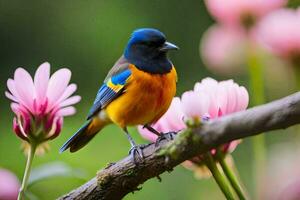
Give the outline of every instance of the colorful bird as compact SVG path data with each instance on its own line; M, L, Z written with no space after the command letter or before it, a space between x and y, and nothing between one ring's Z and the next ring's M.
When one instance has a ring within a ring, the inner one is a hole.
M168 50L177 50L178 46L166 41L165 35L158 30L150 28L143 28L134 31L125 49L124 53L108 73L102 86L100 87L93 105L88 115L86 123L61 147L60 152L62 152L69 148L71 153L80 149L84 146L105 126L112 123L116 124L124 130L131 145L130 153L135 160L135 153L143 159L142 149L134 142L127 129L128 126L142 125L149 130L157 134L160 134L150 126L154 123L167 111L176 92L177 73L172 63L167 56Z

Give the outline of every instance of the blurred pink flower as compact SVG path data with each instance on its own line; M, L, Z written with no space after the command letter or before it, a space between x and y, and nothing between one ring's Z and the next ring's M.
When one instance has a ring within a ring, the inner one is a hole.
M281 9L270 14L263 19L256 29L255 33L259 41L272 52L278 56L287 59L292 62L296 61L300 62L300 7L298 10L288 9Z
M300 200L300 172L299 168L300 162L299 155L300 151L299 146L289 143L283 143L281 144L277 144L272 146L269 157L268 162L268 169L260 181L266 186L260 190L260 199L271 200Z
M37 70L33 80L27 71L22 68L17 69L14 74L14 79L8 79L7 83L8 91L5 92L6 97L12 100L11 107L16 116L13 121L13 127L16 134L21 138L29 142L33 139L36 143L41 143L47 140L57 137L61 130L63 122L63 117L75 114L75 108L71 105L78 103L82 97L78 96L71 96L76 91L77 87L75 84L69 84L71 76L70 70L64 68L57 71L50 77L50 63L43 63Z
M17 199L20 186L20 184L16 176L9 171L4 169L1 169L0 167L0 199L3 200L15 200Z
M201 41L200 47L200 51L203 61L208 69L218 74L225 75L230 75L240 73L244 70L244 66L246 58L246 37L243 32L220 25L214 25L207 30L203 37Z
M283 6L286 4L287 0L226 0L226 3L222 0L205 0L208 10L212 16L216 18L216 20L222 23L230 26L247 28L251 27L263 16L274 10Z
M158 131L163 133L182 130L186 128L184 121L189 120L203 121L212 119L236 112L247 109L249 101L249 96L246 89L230 80L218 82L211 78L206 78L195 84L194 90L185 92L179 100L178 96L174 98L170 107L166 114L151 126ZM224 153L231 153L241 141L239 140L222 145L219 149ZM156 140L157 136L139 126L138 129L141 135L152 142ZM183 164L186 166L191 166L190 161L194 164L201 166L203 161L202 155L200 155ZM216 149L211 150L212 155L215 155Z

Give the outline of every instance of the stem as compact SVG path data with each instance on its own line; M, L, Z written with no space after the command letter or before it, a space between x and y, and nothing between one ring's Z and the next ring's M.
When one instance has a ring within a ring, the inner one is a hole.
M235 191L240 200L246 200L246 198L243 192L242 188L238 181L238 180L235 175L231 168L228 165L225 160L225 156L218 150L217 151L217 158L225 174L231 185Z
M300 66L295 66L297 65L293 66L295 72L296 78L295 76L296 80L296 85L297 83L296 88L299 92L300 88Z
M219 186L221 190L225 196L227 200L234 200L234 197L232 193L231 188L226 180L219 170L217 166L210 153L206 153L205 156L205 162L207 167L208 167L212 174L216 182Z
M36 149L37 145L35 143L31 143L30 146L29 152L28 154L26 166L23 178L21 187L19 192L18 199L19 200L23 200L25 195L25 192L27 188L28 182L30 175L32 164Z
M250 79L251 95L253 106L263 104L265 101L264 87L263 72L263 64L261 63L261 59L258 54L257 54L255 45L251 44L249 44L248 51L248 64ZM263 174L265 170L265 158L266 154L265 143L265 136L266 135L262 134L261 135L253 137L252 140L254 159L254 167L255 177L256 189L256 193L258 196L259 190L264 187L261 187L259 179Z

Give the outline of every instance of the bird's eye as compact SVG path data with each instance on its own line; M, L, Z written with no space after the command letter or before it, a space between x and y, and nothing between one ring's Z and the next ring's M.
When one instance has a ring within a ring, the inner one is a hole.
M144 45L144 46L157 48L161 47L164 43L166 41L158 40L149 40L147 41L143 41L139 42L140 45Z
M157 41L150 41L146 42L146 45L150 47L161 47L163 44L163 42Z
M141 45L149 47L154 47L155 45L156 44L150 41L142 41L144 42L140 42L139 45Z

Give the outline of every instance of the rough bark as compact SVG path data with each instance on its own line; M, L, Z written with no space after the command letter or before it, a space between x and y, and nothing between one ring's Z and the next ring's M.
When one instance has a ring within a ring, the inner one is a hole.
M172 141L162 140L157 147L155 144L150 144L144 147L143 152L145 157L144 161L138 160L136 165L129 156L116 163L113 163L98 172L97 176L82 186L59 198L60 200L81 199L121 199L127 194L134 191L139 190L138 186L151 178L156 177L165 172L171 170L182 162L207 151L212 148L234 140L256 135L260 133L278 129L284 129L290 126L300 123L300 92L299 92L282 99L263 105L230 115L202 124L198 127L190 128L179 134Z

